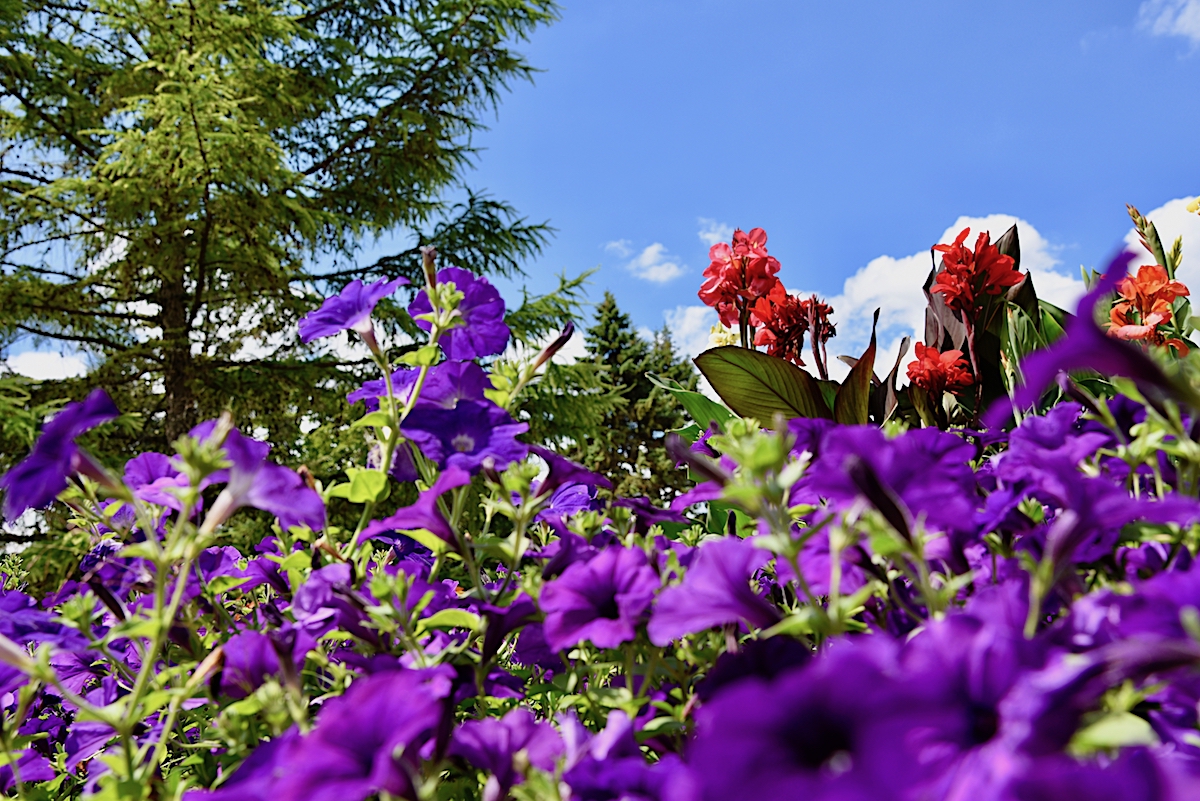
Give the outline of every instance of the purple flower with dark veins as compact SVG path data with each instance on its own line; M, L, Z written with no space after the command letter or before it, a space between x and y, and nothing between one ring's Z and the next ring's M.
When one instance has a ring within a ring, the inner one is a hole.
M211 530L224 521L238 508L248 506L266 511L276 516L281 527L286 530L294 526L305 525L314 530L323 529L325 522L325 508L320 496L294 470L266 461L271 445L244 436L235 428L229 432L223 444L226 456L232 464L230 468L216 472L206 479L206 484L227 483L209 511L204 525ZM205 439L211 436L216 426L216 421L209 421L199 425L189 433L194 438Z
M307 344L316 339L335 335L345 330L353 330L370 342L374 336L370 316L378 302L401 286L409 284L409 280L401 276L390 281L381 279L367 286L359 279L352 281L336 296L326 299L319 308L307 314L299 322L299 331L302 342Z
M496 470L503 470L511 463L525 459L529 447L515 438L529 429L528 424L515 421L508 412L490 401L460 401L454 409L430 408L415 408L404 422L402 430L424 455L443 469L457 467L472 473L478 472L486 460L492 459Z
M456 267L447 267L437 273L438 284L452 283L464 295L458 307L464 325L443 332L438 342L449 359L463 361L499 354L505 349L510 336L510 330L504 321L505 305L498 291L486 279L476 276L468 270ZM433 311L425 290L421 290L407 309L413 318ZM417 320L417 325L428 332L433 325L427 320Z
M747 541L734 538L726 538L701 545L691 562L680 585L669 587L660 594L648 625L648 632L651 642L659 646L664 646L685 635L728 623L743 622L754 628L767 628L780 620L780 613L750 587L751 576L769 560L770 555Z
M522 708L515 708L500 719L490 718L465 721L454 734L448 751L449 755L461 757L474 766L490 774L484 789L483 801L498 801L506 796L509 789L522 781L522 777L514 765L514 758L520 750L525 752L528 764L546 771L554 771L556 759L563 752L563 743L556 731L547 723L537 722L531 712Z
M612 648L632 639L660 583L642 550L613 546L602 551L590 561L572 564L560 577L546 584L542 589L539 604L545 614L544 631L546 642L553 651L559 651L587 640L601 648Z
M89 456L75 444L74 439L89 430L117 417L119 412L110 397L101 389L95 389L84 401L67 404L44 427L30 454L0 477L0 486L5 490L4 513L7 520L12 521L31 508L43 508L49 505L67 485L69 477L76 473L83 473L92 477L102 476L102 472Z

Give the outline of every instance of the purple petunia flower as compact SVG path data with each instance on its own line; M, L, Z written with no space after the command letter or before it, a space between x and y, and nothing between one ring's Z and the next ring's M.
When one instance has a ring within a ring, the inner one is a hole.
M839 644L804 668L786 672L771 681L749 677L729 687L696 712L696 736L687 758L705 800L798 798L829 801L905 798L922 771L908 747L909 731L936 723L940 712L926 701L927 689L895 677L894 649L890 641L872 637L855 642Z
M904 508L898 510L901 515L922 516L931 528L945 533L968 528L975 509L975 480L970 465L976 450L957 436L930 428L913 430L889 440L880 429L872 426L841 426L828 432L821 443L821 456L809 469L796 488L804 487L800 498L793 494L792 503L823 498L834 508L846 508L863 498L877 507L902 534L907 534L911 522L905 519L892 520L887 507L898 499Z
M571 789L571 798L581 801L697 801L699 794L690 772L674 754L667 754L654 765L648 765L642 755L634 734L633 722L624 711L613 710L609 713L604 730L592 737L573 717L560 718L567 750L566 769L562 779Z
M498 291L487 280L461 268L448 266L437 273L438 284L453 283L464 296L457 309L465 325L444 332L438 342L449 359L463 361L499 354L504 350L510 337L510 331L504 320L505 304ZM413 318L433 311L425 290L421 290L407 309ZM418 320L418 326L427 331L432 330L431 322Z
M559 578L545 584L538 602L545 614L544 631L547 644L555 652L588 640L599 648L611 648L634 638L636 627L649 607L660 582L642 550L613 546L602 551L588 562L572 564Z
M472 362L460 362L448 361L434 366L429 370L416 406L423 408L439 407L452 410L460 400L485 401L484 391L491 387L487 375L480 366ZM369 411L379 409L379 399L387 397L386 382L382 378L367 381L357 390L346 395L350 405L362 400ZM407 402L420 371L415 368L402 368L392 373L393 392L398 402L402 405Z
M222 787L213 792L191 791L184 796L186 801L347 801L385 792L400 798L416 798L413 783L419 760L418 751L438 727L451 682L445 671L392 670L356 680L345 694L325 703L312 733L302 737L293 730L255 750Z
M744 622L754 628L767 628L780 620L778 611L754 592L749 583L753 573L766 564L771 555L746 541L730 537L701 545L685 574L682 584L666 588L659 597L647 627L651 643L662 647L685 635L727 623Z
M498 801L505 797L511 787L523 780L514 765L514 758L519 751L524 751L529 764L546 771L553 771L557 758L563 751L564 746L559 735L548 723L538 723L527 709L516 708L500 719L491 718L464 722L454 734L448 751L449 755L461 757L474 766L491 774L484 788L483 801Z
M486 460L491 459L496 470L503 470L511 463L525 459L529 447L515 438L529 429L528 424L516 422L509 413L491 401L460 401L454 409L430 408L416 408L405 421L402 430L426 457L442 468L457 467L472 473L478 472Z
M530 447L530 452L544 460L548 467L548 473L538 487L537 494L543 496L552 494L562 487L569 485L582 485L593 488L611 489L612 485L609 479L546 448L535 445Z
M170 458L164 454L155 452L146 452L128 461L125 466L124 480L136 498L145 502L178 511L182 511L182 503L174 491L187 487L189 483L187 476L177 470Z
M319 308L307 314L299 323L299 331L302 342L307 344L316 339L335 335L345 330L354 330L365 338L374 337L370 316L379 300L393 293L399 287L410 283L405 277L399 277L390 281L381 279L367 286L359 278L351 282L336 296L326 299Z
M388 517L369 523L359 535L359 542L397 531L427 530L451 546L458 547L454 532L438 507L437 502L442 495L451 490L470 483L470 474L457 466L450 466L440 475L429 489L421 493L416 503L398 510Z
M5 490L4 515L11 522L29 509L47 507L67 485L69 476L80 471L90 475L99 472L89 456L76 446L74 439L89 430L117 417L119 412L110 397L101 389L95 389L84 401L67 404L44 427L30 454L0 477L0 486Z
M244 436L235 428L230 431L222 445L231 464L230 468L216 472L206 479L206 484L227 483L215 501L205 521L210 530L228 518L238 507L249 506L274 514L284 530L303 524L314 530L323 529L325 522L325 508L320 496L294 470L266 461L271 445ZM192 429L189 435L200 440L212 436L217 421L208 421Z

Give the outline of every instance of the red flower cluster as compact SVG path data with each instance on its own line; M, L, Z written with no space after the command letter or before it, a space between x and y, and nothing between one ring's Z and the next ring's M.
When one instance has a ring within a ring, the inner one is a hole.
M1173 315L1172 304L1178 297L1190 295L1189 289L1181 282L1169 279L1166 270L1158 264L1140 266L1136 276L1126 276L1117 288L1121 299L1115 303L1110 312L1110 324L1109 333L1116 338L1127 340L1141 340L1156 344L1173 346L1184 356L1189 350L1180 339L1166 337L1157 326L1171 321Z
M972 317L977 301L985 295L999 295L1007 289L1020 283L1024 278L1024 274L1014 268L1014 258L1000 253L998 247L990 244L990 232L979 233L974 251L963 244L971 229L966 227L958 236L952 245L936 245L933 249L943 254L944 268L936 277L931 292L942 294L948 307L968 317Z
M766 346L768 355L781 357L798 365L804 364L801 354L805 334L810 333L815 360L822 378L826 379L823 354L816 350L836 334L836 326L828 319L833 311L831 306L823 302L814 294L810 298L802 299L787 293L781 286L756 302L752 311L752 317L760 327L753 343L758 346Z
M918 341L915 346L915 354L917 358L907 366L907 375L913 384L926 390L935 398L940 399L944 391L959 390L971 385L974 381L962 352L958 350L949 350L943 353L932 347L927 347Z
M705 279L698 294L703 302L717 310L722 323L729 328L739 327L748 322L746 315L757 300L782 287L776 275L781 267L778 260L768 255L766 247L767 236L763 228L754 228L748 233L738 229L734 234L732 244L720 243L712 246L709 252L710 264L703 273Z

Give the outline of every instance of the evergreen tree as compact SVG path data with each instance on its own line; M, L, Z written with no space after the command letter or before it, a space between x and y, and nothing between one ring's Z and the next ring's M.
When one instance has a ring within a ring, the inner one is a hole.
M231 406L240 426L265 432L284 450L302 441L301 428L346 414L342 397L370 366L335 350L302 349L294 330L298 317L354 278L369 280L381 274L420 276L418 246L436 244L447 262L480 272L511 274L543 245L548 228L522 221L510 206L470 192L461 176L473 157L471 135L511 81L529 78L533 69L510 47L556 15L552 0L355 0L310 4L284 0L14 0L0 10L0 348L20 338L56 341L84 351L99 367L82 381L43 388L34 402L83 394L85 384L106 386L123 410L141 415L140 447L160 449L198 421ZM365 269L353 260L362 239L387 233L405 235L413 247ZM379 309L386 329L399 334L398 299Z
M590 467L612 478L615 494L623 496L648 496L656 500L668 500L690 484L685 471L678 468L666 453L663 440L666 433L684 427L688 421L681 407L669 393L653 384L646 373L655 373L674 379L686 388L695 389L698 377L690 362L676 354L669 333L665 327L649 343L639 336L628 315L620 311L611 293L606 292L603 301L597 306L595 323L588 329L585 341L591 361L606 368L609 382L621 395L623 402L605 413L593 435L576 445L575 456Z

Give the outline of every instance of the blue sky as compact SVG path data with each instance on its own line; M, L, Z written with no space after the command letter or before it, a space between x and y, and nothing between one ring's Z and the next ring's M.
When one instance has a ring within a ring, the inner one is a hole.
M878 257L923 255L960 216L1014 215L1042 235L1046 257L1064 274L1098 264L1128 231L1127 201L1147 211L1200 191L1200 52L1200 2L1075 1L1037 2L766 2L715 0L566 2L560 22L538 32L523 50L542 72L533 85L517 85L478 144L483 149L472 182L511 202L532 219L548 219L559 232L541 259L529 267L531 287L546 287L554 273L600 266L591 290L593 298L610 289L639 325L658 328L667 312L693 305L706 257L702 219L726 226L764 226L788 287L842 296L845 281ZM643 255L641 270L629 266Z
M1200 247L1200 218L1186 216L1179 201L1200 191L1200 0L1062 0L1031 2L678 0L567 0L560 19L520 48L541 72L533 84L516 84L475 144L481 149L470 183L514 204L528 219L549 221L558 233L542 258L528 266L530 289L548 290L555 274L599 267L589 292L594 300L610 289L640 327L657 328L669 321L685 350L699 350L711 321L695 297L708 251L702 233L727 234L731 226L766 228L786 286L833 298L841 334L833 353L860 349L873 305L885 306L885 340L892 344L911 329L930 246L957 227L994 214L995 228L1019 218L1038 286L1055 284L1060 299L1069 300L1079 264L1096 266L1127 233L1126 201L1162 217L1166 237L1196 229L1184 241ZM382 242L364 251L363 264L388 248ZM520 287L508 283L505 296L516 299Z

